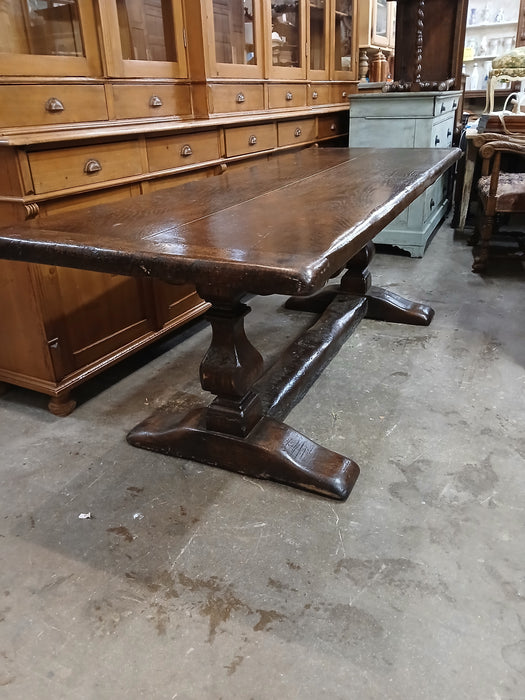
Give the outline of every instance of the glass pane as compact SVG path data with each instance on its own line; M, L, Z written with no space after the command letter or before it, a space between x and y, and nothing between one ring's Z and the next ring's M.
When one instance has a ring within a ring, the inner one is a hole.
M117 7L122 54L123 60L177 61L177 55L174 32L174 21L171 0L117 0Z
M219 63L253 65L257 63L255 41L253 0L213 0L213 7L216 60Z
M335 25L335 70L352 71L352 35L353 13L353 0L336 0Z
M376 0L376 12L375 35L387 38L387 0Z
M81 32L77 0L48 1L44 0L1 0L0 5L0 51L6 53L44 55L85 56Z
M272 14L272 64L275 66L284 66L301 67L300 34L300 22L301 18L300 13L301 10L299 0L286 0L283 2L275 2L272 0L271 6Z
M325 29L326 19L325 9L326 5L326 0L310 0L310 68L314 70L325 70L325 37L326 33Z

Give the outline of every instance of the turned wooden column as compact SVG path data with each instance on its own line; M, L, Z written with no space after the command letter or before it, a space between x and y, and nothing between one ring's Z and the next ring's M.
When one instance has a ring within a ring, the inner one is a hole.
M244 318L250 311L250 307L240 302L239 296L231 298L205 297L212 305L205 315L212 327L212 338L210 347L203 359L200 368L201 388L217 396L206 410L206 426L208 430L225 433L242 437L246 436L263 415L260 398L252 389L254 383L263 374L263 358L246 336L244 326Z

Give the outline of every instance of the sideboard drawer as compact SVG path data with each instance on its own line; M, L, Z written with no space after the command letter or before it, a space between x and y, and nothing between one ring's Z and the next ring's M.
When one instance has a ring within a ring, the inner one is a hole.
M331 92L329 84L320 84L318 85L309 85L307 92L307 97L308 105L313 106L322 105L330 103L331 97Z
M176 115L185 116L191 115L191 104L190 89L188 85L166 85L153 84L149 85L114 85L113 90L115 118L120 119L159 117L163 117Z
M457 95L445 95L443 96L437 96L434 103L434 115L439 116L455 111L458 105L458 99Z
M349 95L350 95L351 86L346 83L336 83L330 85L330 101L333 103L341 103L348 104Z
M298 84L275 84L269 86L268 90L269 100L269 109L284 109L302 107L306 106L306 86Z
M444 148L451 147L452 143L454 124L452 119L445 119L445 120L434 124L432 129L430 146L438 148Z
M141 174L142 170L139 144L133 141L105 144L97 144L68 148L30 152L28 156L35 192L37 194L76 187L80 187Z
M245 84L241 85L209 85L210 105L210 111L214 113L232 113L252 111L259 111L264 109L264 99L263 86L256 84Z
M3 127L22 127L34 125L48 125L94 121L106 121L108 117L104 89L103 85L8 85L0 86L0 121Z
M316 129L315 118L279 122L278 127L278 142L279 146L283 146L303 143L316 140Z
M332 137L342 134L346 134L348 131L348 121L346 113L333 113L335 114L319 116L318 118L317 137L320 139Z
M150 172L159 171L218 160L220 156L219 140L218 131L209 131L149 138L146 142L149 168Z
M225 130L226 152L226 156L230 157L245 154L258 152L275 148L277 144L277 136L275 123L231 128Z

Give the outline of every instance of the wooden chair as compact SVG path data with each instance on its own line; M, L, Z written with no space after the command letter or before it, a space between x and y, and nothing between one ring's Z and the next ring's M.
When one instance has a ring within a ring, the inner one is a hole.
M475 235L475 254L472 268L474 272L483 272L487 268L491 240L501 214L521 213L525 214L525 146L525 135L510 135L498 133L485 133L474 136L474 145L478 148L481 159L481 173L477 187L479 203L479 212Z

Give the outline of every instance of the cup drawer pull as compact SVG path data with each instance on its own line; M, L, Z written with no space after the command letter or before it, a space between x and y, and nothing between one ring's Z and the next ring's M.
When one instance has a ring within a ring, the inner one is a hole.
M51 113L61 112L65 110L63 103L59 99L55 97L51 97L46 101L45 106L45 110Z
M150 98L149 102L149 106L155 108L157 108L163 106L163 103L160 97L156 95L152 95Z
M194 154L190 145L186 144L181 147L180 154L183 157L188 157L190 156Z
M100 172L103 169L99 161L95 159L89 159L84 166L84 173L88 174L92 174Z
M440 139L436 134L434 144L436 146L440 143Z

